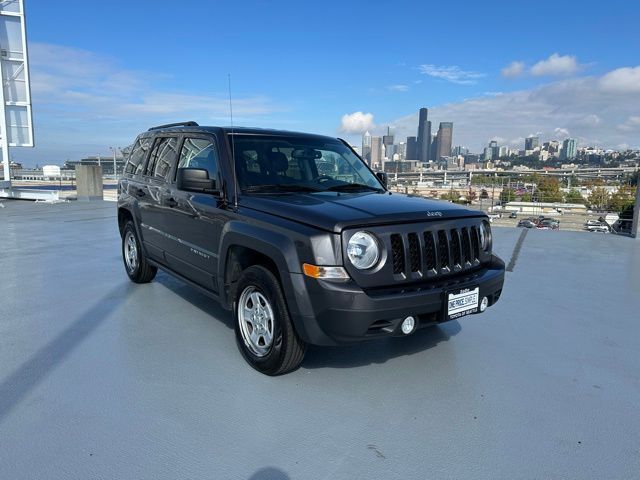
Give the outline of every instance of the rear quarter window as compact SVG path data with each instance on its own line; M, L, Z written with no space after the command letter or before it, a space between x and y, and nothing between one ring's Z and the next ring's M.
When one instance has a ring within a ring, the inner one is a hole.
M142 174L144 167L144 160L145 160L150 147L150 138L138 138L131 150L124 170L126 174Z

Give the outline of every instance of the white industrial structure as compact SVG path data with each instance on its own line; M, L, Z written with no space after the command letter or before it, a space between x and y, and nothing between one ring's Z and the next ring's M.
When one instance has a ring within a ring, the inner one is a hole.
M37 199L50 199L57 197L57 193L45 192L22 191L11 188L10 175L10 164L9 147L34 147L34 141L28 57L24 5L24 0L0 0L0 76L2 83L0 90L0 138L4 181L0 183L0 197L26 198Z

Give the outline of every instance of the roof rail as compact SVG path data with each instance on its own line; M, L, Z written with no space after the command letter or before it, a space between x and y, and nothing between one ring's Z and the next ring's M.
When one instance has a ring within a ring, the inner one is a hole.
M192 121L188 121L186 122L180 122L161 125L149 128L148 131L150 131L167 128L174 127L184 126L189 127L199 126L198 122Z

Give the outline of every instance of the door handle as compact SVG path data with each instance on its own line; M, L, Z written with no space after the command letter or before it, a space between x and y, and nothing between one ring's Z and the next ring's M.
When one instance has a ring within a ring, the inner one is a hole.
M178 204L178 203L175 199L171 197L165 201L165 205L170 206L168 207L173 208L177 206Z

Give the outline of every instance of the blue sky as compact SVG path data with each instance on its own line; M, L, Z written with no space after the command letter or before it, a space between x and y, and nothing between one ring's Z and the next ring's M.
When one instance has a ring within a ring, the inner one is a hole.
M160 122L194 119L203 124L228 124L227 74L231 72L236 124L293 129L343 136L357 144L361 128L379 131L390 123L400 137L415 133L415 113L420 106L432 107L432 121L454 121L454 144L465 145L478 152L491 137L513 145L529 134L539 133L544 137L576 136L582 144L591 143L607 147L640 146L640 37L638 30L640 7L632 2L516 2L341 2L263 1L225 2L181 1L39 2L26 0L33 91L36 149L12 149L12 157L27 164L61 163L66 159L95 153L109 154L109 146L127 146L139 131Z

